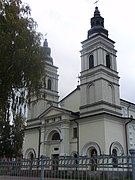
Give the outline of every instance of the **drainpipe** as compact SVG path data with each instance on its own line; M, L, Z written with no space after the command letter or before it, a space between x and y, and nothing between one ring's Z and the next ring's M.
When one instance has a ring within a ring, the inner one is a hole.
M38 159L40 159L40 151L41 139L41 127L38 128L39 132L39 137L38 150Z
M128 154L128 145L127 132L127 125L133 120L131 116L131 119L126 123L125 124L125 130L126 142L126 146L127 156Z
M76 120L72 120L77 124L77 153L79 156L79 124Z
M125 124L125 129L126 143L126 152L128 156L128 145L127 132L127 125L133 120L131 119L126 123ZM129 119L129 109L131 105L130 106L130 102L127 108L128 117Z

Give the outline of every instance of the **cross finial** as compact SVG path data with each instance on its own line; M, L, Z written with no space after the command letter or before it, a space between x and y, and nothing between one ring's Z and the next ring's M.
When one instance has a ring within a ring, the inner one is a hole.
M44 38L43 36L44 40L43 46L44 46L48 47L47 36L48 33L45 33Z
M96 4L96 7L99 0L97 0L93 3Z
M47 38L47 34L49 33L45 33L44 37L45 35L45 40Z
M45 33L44 37L44 41L43 46L46 47L44 46L48 47L48 45L47 38L46 38L48 33Z

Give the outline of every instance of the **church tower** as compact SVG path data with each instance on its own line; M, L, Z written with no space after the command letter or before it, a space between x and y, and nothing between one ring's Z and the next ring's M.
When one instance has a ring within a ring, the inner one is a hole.
M108 32L104 27L104 19L100 14L98 7L95 7L94 17L92 18L91 19L91 28L88 32L87 38L86 40L82 42L81 59L81 65L80 88L80 97L81 95L80 103L81 101L80 108L80 113L81 117L92 115L105 112L111 114L120 116L121 114L120 102L119 87L119 78L117 70L116 53L117 52L114 48L114 41L108 38Z
M58 97L59 99L58 92L58 80L57 67L53 65L53 59L51 56L51 50L48 46L48 43L46 38L43 44L43 48L42 46L41 49L42 58L44 65L45 75L46 76L42 77L42 84L41 95L38 100L35 98L33 98L28 111L28 119L31 119L36 118L48 108L52 105L54 106L58 106Z

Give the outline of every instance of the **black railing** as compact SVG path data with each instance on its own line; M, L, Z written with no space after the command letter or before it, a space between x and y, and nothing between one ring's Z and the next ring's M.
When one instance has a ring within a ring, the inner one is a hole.
M40 160L36 159L30 160L24 159L20 161L0 161L0 179L5 177L12 177L9 179L15 179L15 177L24 177L28 179L31 177L42 180L45 179L51 178L52 179L78 179L92 180L96 179L103 180L109 180L113 179L124 180L129 180L134 178L134 174L133 169L135 165L134 160L132 156L121 156L117 157L109 156L95 156L91 158L89 157L82 157L84 156L78 157L60 157L56 159L52 159L41 156ZM115 162L114 160L115 157Z

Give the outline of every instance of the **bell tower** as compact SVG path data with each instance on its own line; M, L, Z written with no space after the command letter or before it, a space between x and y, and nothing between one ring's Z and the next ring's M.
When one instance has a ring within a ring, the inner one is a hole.
M45 40L42 47L41 46L41 51L42 59L44 66L45 75L46 76L42 77L42 85L41 94L37 101L37 99L33 97L33 98L30 105L28 112L28 119L31 119L36 118L44 112L48 107L52 105L54 106L58 106L58 97L59 99L58 92L58 80L57 67L53 65L53 59L51 56L51 50L49 46L48 48L48 43L46 38Z
M81 101L80 108L80 113L81 117L92 115L99 113L103 113L104 112L116 115L121 115L120 99L119 90L119 78L117 70L116 53L117 52L114 47L115 42L109 38L108 37L108 32L109 31L104 28L104 19L100 14L98 7L95 7L94 16L91 20L91 28L88 32L86 40L82 42L81 59L81 64L80 87L80 103Z

